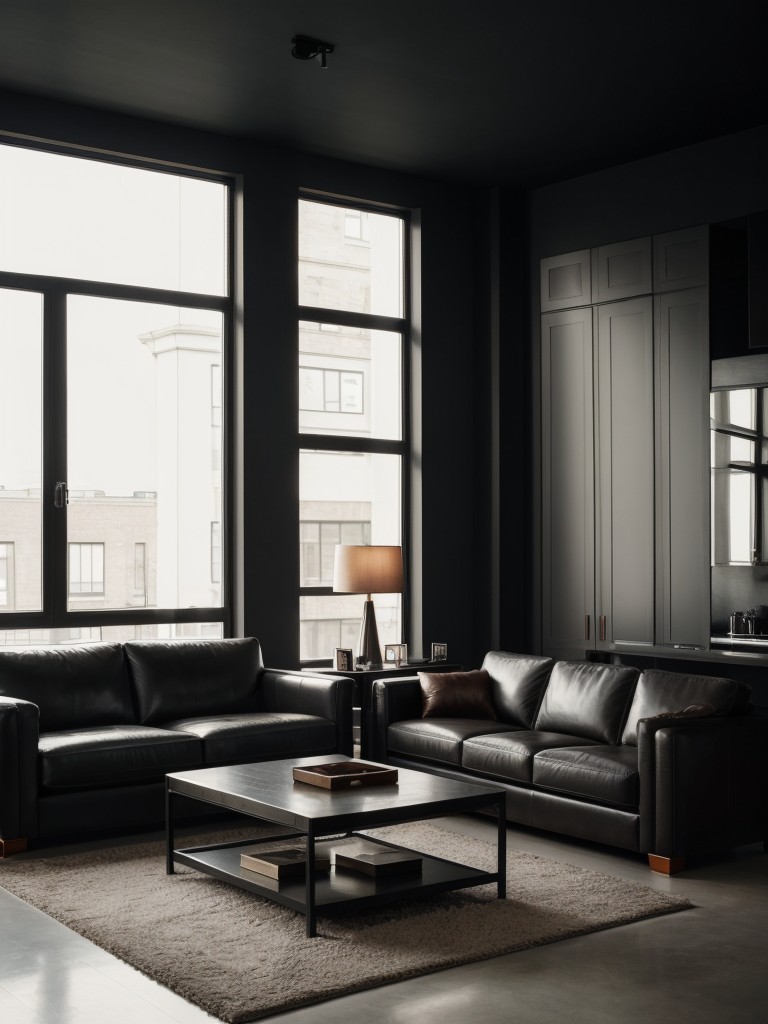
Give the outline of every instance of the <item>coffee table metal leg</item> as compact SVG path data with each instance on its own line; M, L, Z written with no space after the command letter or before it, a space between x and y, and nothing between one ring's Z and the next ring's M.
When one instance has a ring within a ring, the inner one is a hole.
M498 874L497 891L498 899L506 899L506 832L506 798L504 792L498 796L497 811L498 818L497 847L498 856L497 867Z
M170 790L166 781L165 807L166 825L166 874L170 875L174 873L173 851L174 847L173 810L173 794Z
M306 937L316 937L315 886L315 834L311 823L306 836L306 883L305 892L306 914Z

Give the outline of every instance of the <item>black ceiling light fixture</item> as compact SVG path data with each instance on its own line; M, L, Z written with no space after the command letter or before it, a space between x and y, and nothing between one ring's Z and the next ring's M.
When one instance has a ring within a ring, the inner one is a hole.
M312 60L319 56L321 59L321 68L327 69L327 55L333 53L335 49L335 44L324 42L314 38L301 35L297 35L292 40L293 46L291 52L292 56L298 60L307 61Z

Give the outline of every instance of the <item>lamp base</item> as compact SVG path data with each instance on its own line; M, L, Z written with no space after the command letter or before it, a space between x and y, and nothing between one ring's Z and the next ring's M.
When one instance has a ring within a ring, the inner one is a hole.
M370 598L365 601L361 626L359 649L360 658L366 663L374 667L381 667L382 661L374 605Z

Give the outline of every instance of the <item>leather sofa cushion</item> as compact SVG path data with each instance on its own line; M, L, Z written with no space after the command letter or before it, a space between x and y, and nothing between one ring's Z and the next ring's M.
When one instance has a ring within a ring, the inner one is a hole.
M598 746L575 746L541 751L534 758L532 782L536 787L578 798L627 809L637 809L639 802L639 778L636 748L616 745Z
M638 671L631 667L575 662L557 662L553 668L535 724L535 729L578 736L606 744L618 744L638 677Z
M417 672L422 693L422 718L468 718L494 721L497 717L492 701L489 674L483 670L465 672L439 673Z
M121 645L114 643L98 643L89 645L68 645L0 651L0 696L15 697L37 705L40 714L39 727L41 732L110 724L119 725L136 721L131 694L130 683Z
M462 745L467 738L488 733L509 731L509 725L489 720L471 719L426 719L399 721L388 727L388 749L390 753L426 760L436 761L460 766Z
M140 725L125 725L66 730L40 735L38 747L41 786L52 789L82 787L93 788L120 784L162 780L167 772L202 766L202 744L196 737Z
M545 732L522 730L478 736L464 740L462 752L462 767L504 780L528 784L532 781L534 755L543 750L563 746L571 747L585 743L582 738Z
M138 706L139 720L144 724L156 724L182 718L261 710L257 683L262 665L260 645L254 637L233 639L192 641L131 641L124 645Z
M680 711L691 705L710 704L716 713L727 715L745 713L749 710L751 688L745 683L725 678L677 673L672 673L654 669L645 671L640 675L621 740L625 744L637 745L637 724L640 719L653 717L662 713Z
M491 651L486 654L482 666L490 675L492 700L499 719L527 729L532 729L554 662L551 657L512 654L502 651Z
M293 713L245 713L175 721L164 724L164 728L195 737L202 741L203 757L205 764L244 763L280 757L309 756L319 753L336 752L336 724L324 718Z

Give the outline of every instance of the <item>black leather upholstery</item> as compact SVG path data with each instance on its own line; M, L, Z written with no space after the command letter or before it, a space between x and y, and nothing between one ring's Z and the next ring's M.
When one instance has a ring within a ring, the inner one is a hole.
M509 725L493 721L486 721L479 719L417 719L393 724L389 729L389 747L394 753L409 755L416 758L461 765L462 744L468 737L498 732L508 732Z
M202 767L202 744L198 738L162 729L138 725L120 725L61 731L41 734L39 740L40 784L45 788L63 788L104 786L162 780L167 772Z
M279 757L304 756L336 752L336 731L333 722L326 718L285 712L261 712L190 719L166 723L165 728L196 737L201 741L205 765L253 762Z
M547 732L521 730L487 734L464 740L461 764L465 768L504 780L526 783L532 782L534 756L540 751L565 746L572 747L584 743L583 738Z
M568 662L557 662L553 668L535 724L535 729L581 736L607 744L618 744L639 674L636 669L610 665Z
M135 722L129 679L120 644L98 643L91 645L73 645L0 651L0 695L29 701L39 707L41 731Z
M751 689L744 683L724 678L682 674L656 670L647 670L641 674L637 684L622 737L622 743L637 745L637 726L640 719L654 716L664 712L673 712L681 710L692 704L711 704L717 712L728 715L748 712Z
M263 668L258 640L251 638L214 641L181 640L89 645L0 652L0 685L28 694L30 700L0 695L0 839L36 838L116 826L157 826L163 819L164 776L169 772L217 764L336 753L352 754L352 680L344 677L312 676Z
M373 683L372 739L376 760L433 771L449 778L492 781L505 790L507 820L666 858L679 857L768 840L768 719L752 715L748 686L728 680L654 671L639 675L635 669L614 665L570 662L553 664L532 729L522 729L501 718L522 713L499 697L497 722L482 721L417 717L420 693L417 680L381 678ZM533 662L532 678L548 672L548 659L490 651L482 663L491 676L524 679Z
M648 852L647 848L641 845L639 839L639 816L636 811L602 805L572 798L567 795L533 789L531 793L531 815L530 824L534 827L638 852Z
M33 834L37 826L37 776L36 767L39 713L35 704L0 696L0 836L7 839L15 839Z
M574 746L546 749L538 753L534 759L532 780L535 786L579 798L634 810L638 809L639 795L639 776L636 752L632 747L595 745L591 746Z
M254 637L241 639L188 641L139 641L125 643L124 648L130 669L137 700L139 721L144 724L156 724L179 718L242 711L261 711L257 682L262 666L260 645Z
M493 701L499 719L526 729L532 728L554 663L553 659L541 656L518 656L499 651L493 651L486 654L482 666L490 675Z

